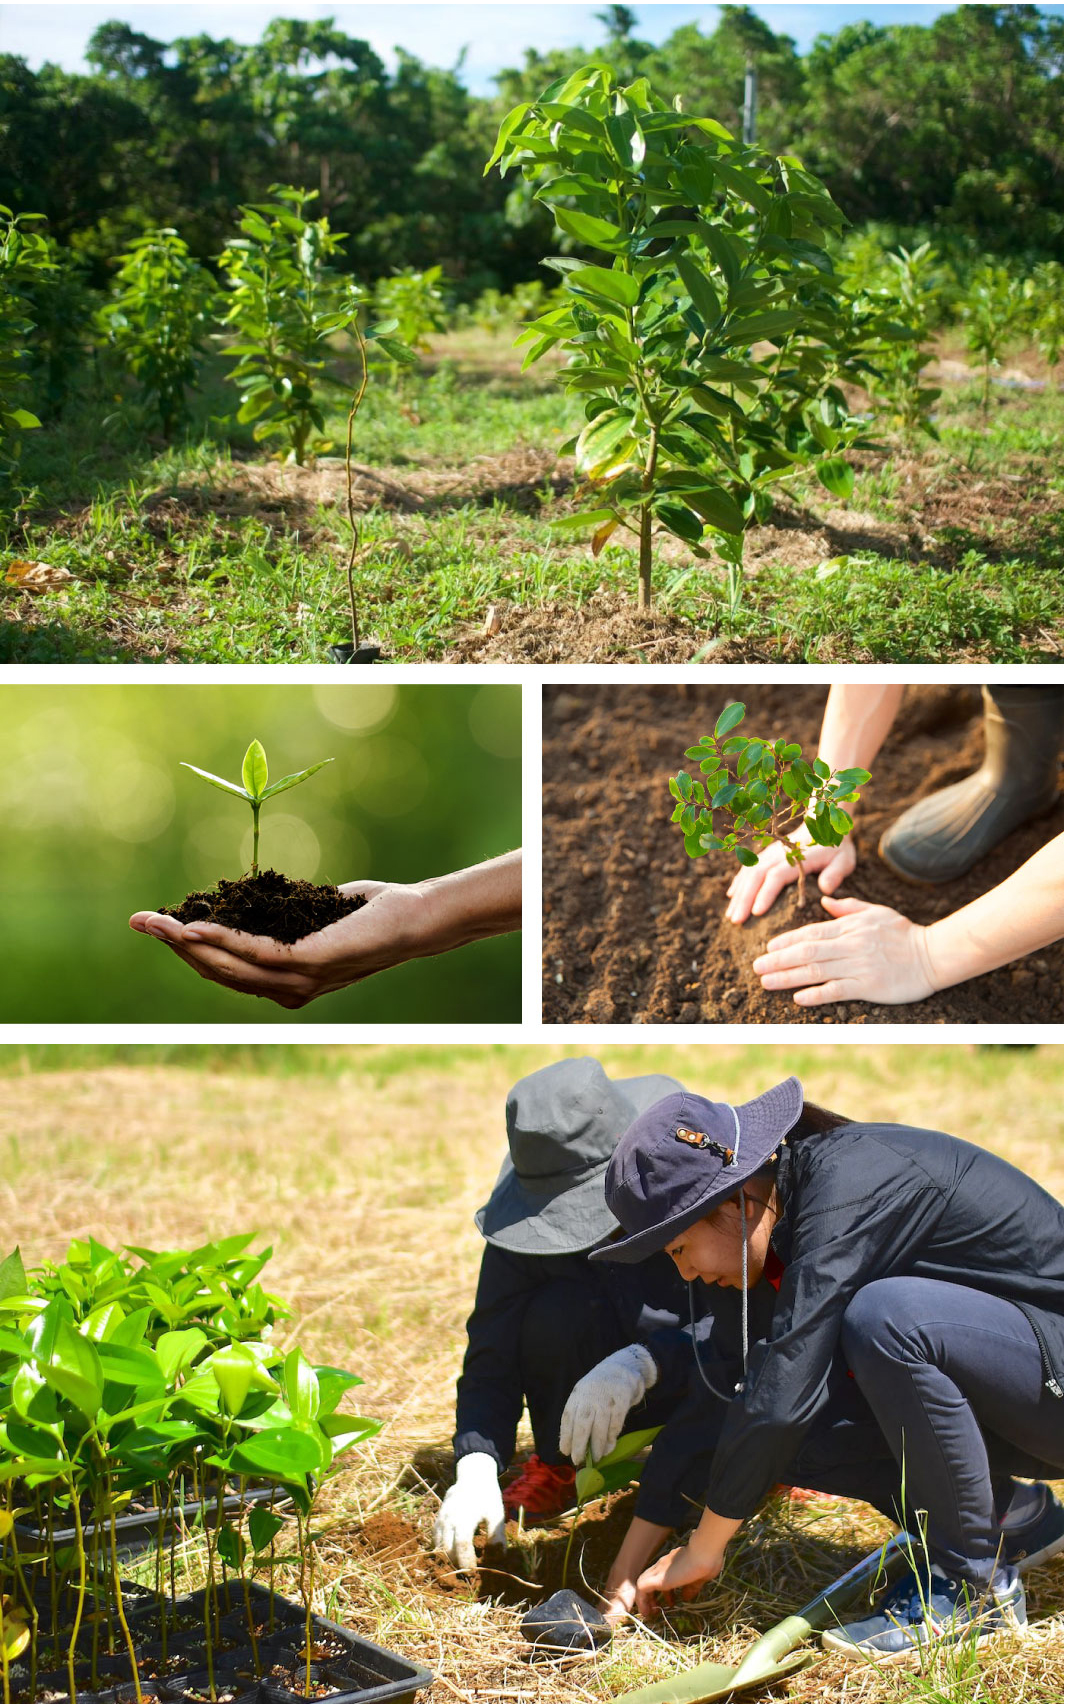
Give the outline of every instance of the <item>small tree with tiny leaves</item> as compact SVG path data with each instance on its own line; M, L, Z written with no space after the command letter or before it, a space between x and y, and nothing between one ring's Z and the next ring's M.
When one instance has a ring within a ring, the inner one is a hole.
M851 768L833 772L819 758L810 763L803 758L800 745L779 738L773 742L731 733L745 717L745 705L734 701L719 715L712 735L705 735L684 753L688 759L698 760L701 778L682 771L668 780L675 806L670 820L680 827L688 857L700 857L714 851L732 851L742 865L755 866L760 852L776 841L784 847L786 862L796 868L798 884L797 904L800 911L805 901L804 845L794 837L804 826L815 845L837 847L854 825L844 806L858 800L860 788L872 778L865 769Z

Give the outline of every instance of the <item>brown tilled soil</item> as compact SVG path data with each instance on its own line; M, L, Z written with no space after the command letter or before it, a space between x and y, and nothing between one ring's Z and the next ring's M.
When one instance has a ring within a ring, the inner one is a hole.
M773 740L784 735L815 752L827 688L737 684L719 685L572 687L545 689L543 719L543 1016L546 1023L1059 1023L1062 1011L1062 951L1057 945L911 1006L845 1002L826 1007L799 1008L790 993L765 992L749 966L769 938L805 921L824 920L813 879L805 915L796 913L794 887L780 897L768 916L738 928L723 919L726 890L738 865L723 854L690 861L669 818L668 776L684 765L683 751L709 730L726 703L738 696L748 706L744 730ZM904 884L875 855L881 833L910 803L963 778L978 767L983 753L981 703L978 687L910 687L863 796L857 826L859 865L839 893L890 906L922 924L946 916L1003 880L1061 829L1061 804L1016 830L961 881L940 888Z
M254 875L246 875L234 882L222 878L214 889L189 893L177 907L160 906L158 910L184 924L209 922L290 945L352 913L367 903L363 895L345 895L337 887L291 879L269 868Z

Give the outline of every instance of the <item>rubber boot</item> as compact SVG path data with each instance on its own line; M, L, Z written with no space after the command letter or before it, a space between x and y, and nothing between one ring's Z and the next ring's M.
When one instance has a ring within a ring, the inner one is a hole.
M1006 686L983 687L985 756L977 773L918 802L903 813L879 840L879 855L898 876L913 882L946 883L963 875L1016 827L1046 810L1057 796L1062 719L1062 690L1056 686Z

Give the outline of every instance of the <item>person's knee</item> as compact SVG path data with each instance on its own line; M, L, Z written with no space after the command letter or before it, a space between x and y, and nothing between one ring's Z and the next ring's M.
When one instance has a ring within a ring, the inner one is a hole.
M847 1364L858 1378L864 1372L886 1364L921 1359L920 1323L907 1279L890 1279L875 1280L859 1290L844 1312L841 1334L841 1347Z

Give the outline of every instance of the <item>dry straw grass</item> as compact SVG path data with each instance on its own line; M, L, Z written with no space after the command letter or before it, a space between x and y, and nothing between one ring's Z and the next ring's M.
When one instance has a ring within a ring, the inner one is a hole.
M183 1055L188 1063L137 1064L93 1052L72 1067L40 1073L18 1049L0 1049L0 1196L29 1261L60 1254L70 1237L91 1232L105 1242L174 1246L254 1227L274 1246L270 1285L296 1303L299 1339L312 1358L355 1369L366 1378L361 1407L389 1421L324 1496L316 1598L352 1627L435 1670L437 1698L565 1704L602 1699L704 1660L735 1661L753 1635L800 1604L885 1535L886 1524L862 1505L766 1506L703 1603L672 1614L669 1625L626 1632L605 1655L558 1664L530 1662L518 1631L522 1582L556 1576L566 1525L528 1535L507 1553L511 1581L496 1573L469 1584L447 1576L425 1549L439 1491L448 1480L453 1398L481 1245L471 1218L495 1177L505 1140L502 1113L507 1087L524 1072L581 1048L219 1049ZM616 1076L666 1070L705 1092L739 1100L795 1069L812 1098L860 1116L891 1118L950 1130L1005 1154L1056 1193L1061 1188L1060 1050L898 1046L834 1049L608 1047L598 1054ZM971 1670L944 1663L926 1676L853 1668L828 1658L793 1679L784 1695L799 1702L1045 1704L1062 1697L1059 1569L1051 1564L1030 1577L1029 1612L1038 1625L1022 1645L996 1642ZM625 1498L602 1520L588 1522L583 1568L593 1585L628 1518ZM53 1063L37 1049L32 1064Z

